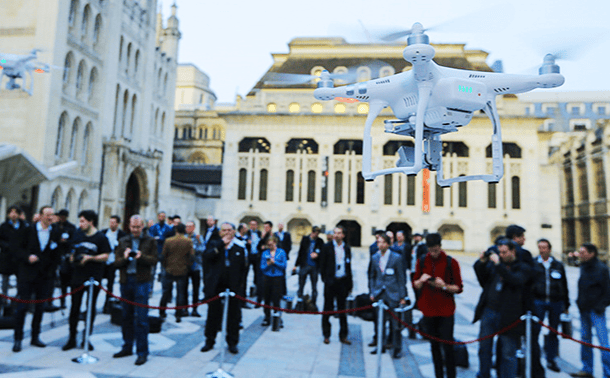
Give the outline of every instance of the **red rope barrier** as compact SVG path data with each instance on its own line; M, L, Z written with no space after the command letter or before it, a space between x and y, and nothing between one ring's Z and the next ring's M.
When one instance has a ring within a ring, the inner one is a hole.
M563 338L569 339L583 345L599 349L601 350L610 352L610 348L605 347L591 344L580 340L578 340L569 335L563 333L545 324L541 321L537 321L537 323L544 327L548 329L552 332L556 334L561 336Z
M65 294L58 297L54 297L42 299L30 300L22 299L14 297L11 297L0 293L0 297L12 301L19 303L34 304L48 302L55 300L64 298L82 290L85 288L85 285L81 285L81 286L68 293Z
M178 310L190 308L210 303L220 298L220 296L218 295L207 300L197 303L189 305L184 305L172 307L165 307L145 305L140 303L134 302L115 295L99 284L98 287L109 295L119 300L128 304L144 308L152 309L165 310Z
M282 312L299 314L314 315L330 315L348 313L372 309L374 306L370 305L358 308L341 310L327 311L305 311L290 309L286 309L282 308L259 303L256 302L243 297L236 294L234 297L245 302L273 310Z
M423 337L434 341L452 345L457 345L473 343L481 341L489 338L493 338L494 336L502 334L515 327L523 321L519 319L511 324L492 334L476 339L468 341L461 341L447 340L441 339L431 335L425 333L409 325L400 319L394 312L390 310L386 310L391 316L405 327L418 333Z

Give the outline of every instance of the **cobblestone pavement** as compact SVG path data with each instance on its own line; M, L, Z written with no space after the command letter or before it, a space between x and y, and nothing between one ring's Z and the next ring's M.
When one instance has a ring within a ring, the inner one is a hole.
M60 348L68 340L67 312L45 313L41 339L49 345L43 349L29 346L29 328L26 329L23 352L17 353L11 351L13 336L12 330L0 330L0 377L81 377L85 378L146 377L201 377L220 368L220 342L216 343L215 350L201 354L206 306L199 308L203 318L186 317L179 323L175 322L173 311L169 311L161 333L151 334L149 338L151 354L147 363L141 366L134 366L135 356L115 359L111 355L120 349L122 342L120 327L110 323L110 316L101 313L101 306L105 293L100 293L99 309L91 342L96 349L90 353L100 361L88 365L73 363L72 359L83 354L82 348L64 352ZM243 322L238 355L226 353L222 368L236 377L250 378L263 377L377 377L377 356L371 354L367 345L373 338L373 324L348 315L351 345L341 344L338 339L338 320L331 317L332 331L331 344L324 344L321 332L321 315L283 314L284 328L274 333L270 327L262 327L263 309L243 309ZM429 344L420 338L414 340L404 337L403 358L393 360L388 352L382 355L381 377L434 377ZM463 341L477 339L479 324L472 324L473 311L481 291L477 283L472 267L476 256L455 256L460 263L465 286L464 293L456 296L457 305L455 338ZM547 372L547 377L569 377L568 373L580 369L580 345L570 340L561 340L559 365L562 369L561 373ZM367 292L366 268L368 263L368 250L355 247L353 260L355 283L353 295ZM458 368L458 377L474 378L478 369L478 343L468 344L470 368ZM576 295L578 268L569 267L567 271L573 303ZM569 309L574 319L574 337L580 338L578 312L574 304ZM297 288L297 276L288 276L288 292L294 296ZM155 283L151 304L157 305L161 296L160 283ZM595 377L602 377L600 353L595 351ZM317 304L321 310L323 298L321 294ZM150 315L158 315L158 310L151 310ZM32 318L29 314L26 323L27 328ZM317 292L323 293L321 281ZM415 311L415 319L422 315ZM291 269L294 258L288 262ZM305 292L310 290L308 283Z

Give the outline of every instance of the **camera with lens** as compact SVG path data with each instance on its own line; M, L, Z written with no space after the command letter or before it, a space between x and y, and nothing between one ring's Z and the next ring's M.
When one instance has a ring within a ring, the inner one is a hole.
M129 261L133 261L137 255L137 252L132 250L131 250L128 255L128 259Z
M496 245L489 247L484 253L484 257L488 258L493 254L499 254L499 250L498 249Z
M78 245L73 251L73 264L80 264L82 261L85 255L88 255L89 250L86 248L80 245Z

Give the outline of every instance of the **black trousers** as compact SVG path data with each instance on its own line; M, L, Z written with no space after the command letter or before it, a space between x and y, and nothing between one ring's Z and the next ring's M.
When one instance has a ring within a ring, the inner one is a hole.
M107 280L106 287L108 291L106 294L105 299L105 305L108 303L112 293L113 293L113 289L116 277L116 274L117 268L112 264L109 265L107 264L104 269L104 276Z
M336 304L337 310L346 310L346 299L349 292L348 283L346 278L334 279L334 282L330 284L325 284L324 289L324 311L332 311L336 300ZM348 328L347 317L345 313L337 315L339 316L340 328L339 335L340 339L348 337ZM330 315L322 315L322 330L324 338L329 338L331 335Z
M71 295L71 303L69 319L69 326L70 338L76 338L77 328L81 310L81 306L84 295L87 293L87 301L88 299L89 291L89 287L85 287L85 289ZM91 316L91 323L90 330L89 334L91 334L96 314L96 307L97 299L100 289L98 286L94 286L93 291L92 303ZM71 288L73 290L81 286L79 285L72 285Z
M264 300L266 305L270 305L276 307L280 307L280 300L283 294L284 290L284 283L285 281L284 276L270 277L272 276L263 276L264 282ZM264 309L265 316L265 320L271 321L271 311L268 307Z
M206 339L206 344L214 345L217 333L217 332L221 330L223 313L223 308L225 297L208 303L208 310L206 324L204 332ZM229 301L229 305L227 323L227 331L226 340L229 346L236 346L239 341L239 325L241 318L241 302L235 298L231 297ZM225 287L219 289L219 294L227 288Z
M456 378L456 370L454 352L454 346L451 344L442 343L430 340L431 348L436 378L443 378L443 366L445 367L447 378ZM424 332L441 339L453 341L454 323L454 315L447 317L423 317Z
M189 278L192 283L192 300L191 304L199 303L199 293L202 277L201 270L189 270L187 275L186 294L188 297L188 284ZM191 311L197 311L197 307L193 307ZM188 304L188 298L183 302Z
M53 288L54 279L41 279L30 282L24 282L18 279L18 299L30 300L34 294L36 299L41 299L50 298ZM17 306L15 316L15 325L14 340L23 340L23 330L27 309L30 304L24 303L19 303ZM42 303L36 303L34 307L34 313L31 328L32 329L31 334L32 338L38 337L40 333L44 302Z

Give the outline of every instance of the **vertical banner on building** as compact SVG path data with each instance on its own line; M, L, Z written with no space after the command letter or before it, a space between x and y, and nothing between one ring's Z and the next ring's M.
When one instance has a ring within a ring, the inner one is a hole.
M423 177L422 181L423 187L423 193L422 210L425 214L430 212L430 183L429 185L430 171L427 169L423 169Z

